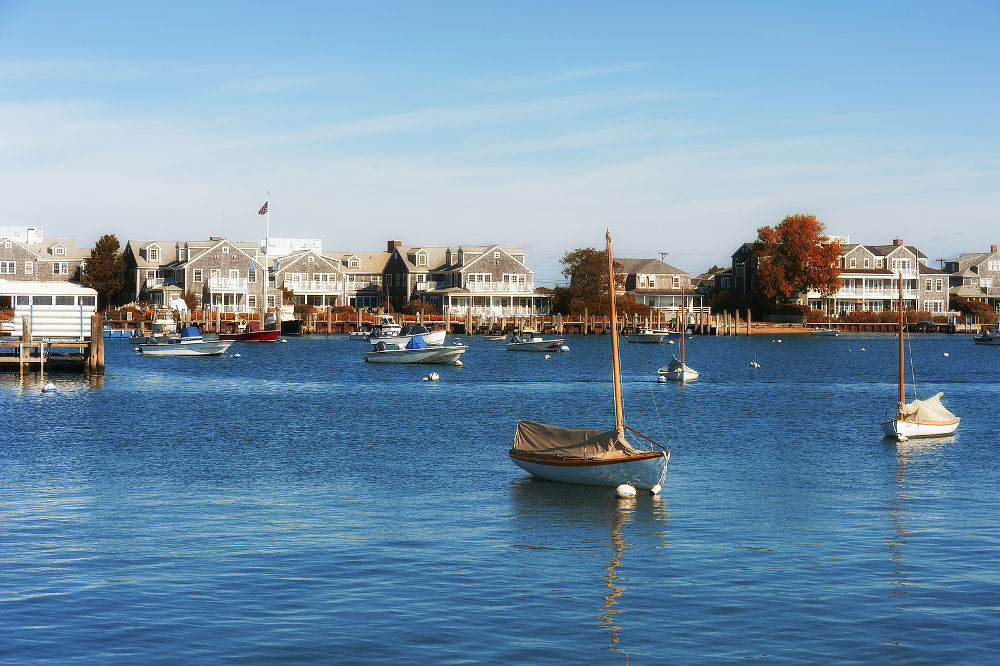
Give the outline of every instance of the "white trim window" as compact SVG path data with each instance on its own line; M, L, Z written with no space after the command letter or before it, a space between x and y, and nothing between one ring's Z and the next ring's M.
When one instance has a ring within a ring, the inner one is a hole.
M256 295L248 295L247 305L250 310L255 310L257 307L257 299Z
M53 275L69 275L68 262L53 262L52 266L53 268Z
M226 254L228 254L230 250L231 249L227 246L223 246L221 249L221 253Z
M199 283L203 282L203 269L198 268L192 270L192 282Z
M419 267L426 267L428 264L428 253L422 251L417 253L416 254L416 265Z
M147 247L147 261L159 261L160 257L160 247Z
M857 259L853 257L849 259L849 267L852 268L856 268L857 266Z
M0 274L16 274L16 261L0 261Z
M54 257L55 256L66 256L67 252L67 247L61 244L58 244L52 247Z
M229 278L232 279L239 279L240 275L240 271L237 269L229 269Z
M355 269L360 268L360 260L356 258L350 258L348 264L349 268Z
M987 262L988 270L991 271L1000 271L1000 260L990 260Z
M24 262L24 275L32 275L34 272L34 262L29 260Z
M221 269L215 268L211 269L210 270L210 278L215 279L220 279L221 277Z
M651 275L650 274L647 278L647 283L649 288L651 288L651 289L656 287L656 280L655 276Z

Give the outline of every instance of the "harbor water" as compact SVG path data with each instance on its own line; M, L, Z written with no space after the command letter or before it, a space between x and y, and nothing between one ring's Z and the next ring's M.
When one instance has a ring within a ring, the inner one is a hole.
M571 427L609 428L613 417L608 337L569 337L567 354L508 353L502 343L472 337L461 367L370 365L361 360L367 346L343 336L290 338L287 344L235 344L223 358L141 357L126 340L109 340L104 378L0 376L0 664L391 663L711 664L758 658L773 663L996 663L1000 658L1000 383L1000 349L972 345L970 336L914 335L907 349L919 398L944 391L943 403L963 419L955 436L899 443L883 438L878 424L896 403L896 339L883 335L693 338L686 359L702 376L686 385L656 383L656 372L680 346L622 344L623 391L628 424L672 449L663 493L619 501L612 490L532 480L507 455L518 418ZM434 369L441 381L422 381Z

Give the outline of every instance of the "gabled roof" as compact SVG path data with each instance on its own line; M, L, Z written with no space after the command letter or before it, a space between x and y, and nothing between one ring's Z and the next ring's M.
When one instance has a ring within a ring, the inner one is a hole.
M311 249L292 252L277 259L280 263L277 269L271 268L274 273L283 273L294 267L298 269L311 266L315 269L317 266L321 266L329 270L329 272L335 272L343 274L342 266L338 263L337 258L333 258ZM311 265L308 259L309 255L321 261L314 261Z
M92 250L88 249L83 249L79 247L74 239L46 239L43 243L33 244L20 244L21 246L34 252L43 260L66 261L78 261L88 259ZM66 255L55 255L48 250L62 244L66 249Z
M920 258L925 258L927 257L914 246L908 245L865 245L865 247L877 255L887 256L900 249L900 248L904 248Z
M640 274L671 275L675 274L688 275L687 272L656 259L640 259L615 257L614 261L619 263L622 267L623 271L628 274Z
M459 269L462 271L466 271L480 261L484 259L488 260L491 252L495 253L498 251L508 256L511 260L516 262L522 266L530 273L534 273L521 260L514 257L509 250L497 245L487 247L479 253L479 256L475 257L472 261L468 262Z
M323 255L331 259L339 259L341 262L341 269L346 273L381 274L391 254L390 252L324 252ZM349 260L353 257L357 257L361 265L357 268L349 268Z

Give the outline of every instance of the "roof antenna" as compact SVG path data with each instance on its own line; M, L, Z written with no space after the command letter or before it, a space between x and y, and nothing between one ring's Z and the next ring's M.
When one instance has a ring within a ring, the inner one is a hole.
M940 269L943 270L943 264L945 263L946 259L941 258L937 258L936 261L939 261L940 265Z
M661 262L665 263L665 257L670 253L666 252L659 252L659 254L661 258Z

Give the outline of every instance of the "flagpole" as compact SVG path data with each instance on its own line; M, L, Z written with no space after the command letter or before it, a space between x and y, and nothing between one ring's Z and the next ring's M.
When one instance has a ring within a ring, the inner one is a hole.
M261 330L263 328L268 306L269 268L268 254L269 250L269 219L270 215L269 198L269 190L266 194L265 210L266 228L265 236L264 260L264 289L263 308L260 322Z

